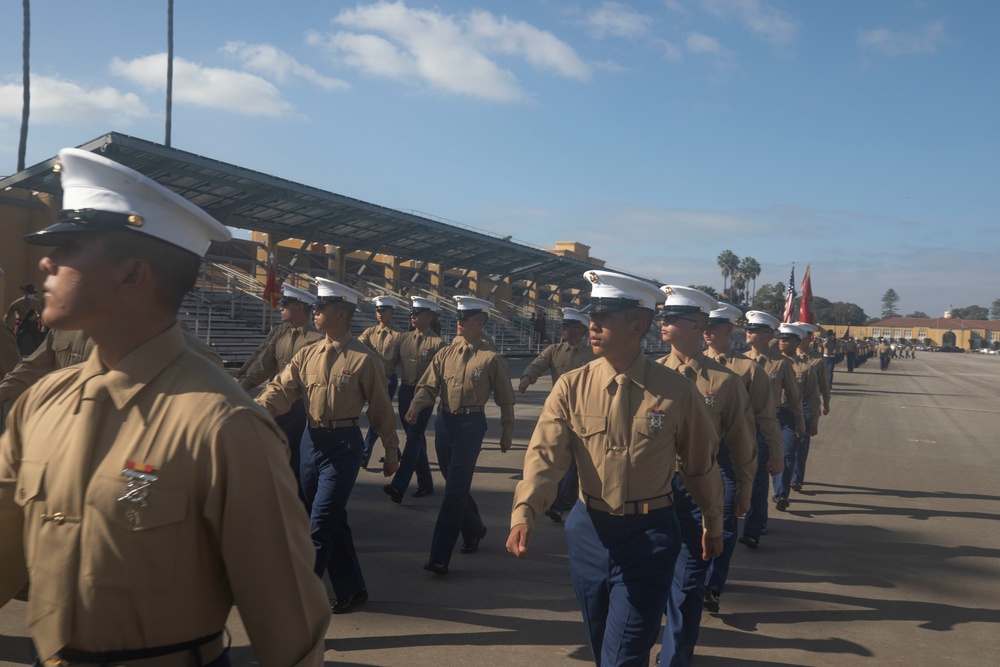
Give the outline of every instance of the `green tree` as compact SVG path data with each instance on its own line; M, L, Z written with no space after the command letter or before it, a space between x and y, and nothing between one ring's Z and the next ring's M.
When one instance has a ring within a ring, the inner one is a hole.
M869 318L862 308L856 304L847 302L831 302L823 297L813 296L813 311L817 323L830 323L840 325L863 325Z
M762 285L755 293L752 304L754 309L764 311L781 320L784 310L785 286L781 281L773 285L769 284Z
M1000 298L994 300L991 307L991 311L990 315L991 319L996 320L1000 320Z
M921 311L914 311L914 312L905 316L909 318L929 318L929 315Z
M689 287L699 290L707 294L713 298L717 299L721 298L720 296L713 287L702 285L689 285Z
M957 319L978 320L988 320L989 310L984 307L976 305L970 305L972 306L951 309L952 317Z
M899 316L897 309L900 299L899 295L891 287L882 295L882 318L885 319Z
M721 271L724 280L723 287L723 294L727 294L726 286L727 280L737 272L740 264L740 258L730 250L725 250L717 257L717 264Z

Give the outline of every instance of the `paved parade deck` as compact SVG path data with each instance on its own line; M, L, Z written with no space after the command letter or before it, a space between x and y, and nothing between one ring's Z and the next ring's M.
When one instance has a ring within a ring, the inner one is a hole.
M893 360L890 372L879 372L876 358L851 375L840 365L835 376L831 414L820 422L820 436L813 440L804 492L792 495L789 512L771 512L768 534L754 553L738 544L720 614L704 616L695 662L698 667L817 665L995 665L1000 651L1000 447L1000 356L922 353L917 360ZM489 409L490 425L474 484L474 495L489 529L478 554L453 556L450 573L442 578L422 570L444 484L437 472L438 494L394 505L382 492L383 476L362 471L348 508L371 600L354 613L333 617L326 640L329 664L428 667L507 665L538 667L592 664L570 582L561 527L543 517L537 525L529 561L518 561L504 551L511 499L528 438L550 383L544 378L518 398L515 446L506 456L498 451L498 409ZM30 665L24 603L15 601L0 610L0 665ZM230 621L235 665L256 665L236 614ZM515 381L527 361L513 360L510 367Z

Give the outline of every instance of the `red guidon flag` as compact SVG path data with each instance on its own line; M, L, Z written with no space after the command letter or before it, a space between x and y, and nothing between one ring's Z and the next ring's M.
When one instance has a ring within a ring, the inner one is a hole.
M801 287L801 291L800 314L799 321L811 324L815 324L812 308L813 295L812 294L810 268L807 264L807 269Z
M263 300L273 308L277 306L281 293L277 283L274 265L272 260L269 266L263 294Z

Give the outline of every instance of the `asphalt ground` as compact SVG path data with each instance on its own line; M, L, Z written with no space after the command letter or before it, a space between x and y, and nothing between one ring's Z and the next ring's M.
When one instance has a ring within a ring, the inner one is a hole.
M1000 431L1000 358L994 356L923 353L915 360L894 360L888 372L880 372L875 358L850 375L837 366L831 414L820 421L820 435L812 441L806 485L785 513L772 512L767 535L756 552L738 545L719 614L704 614L695 663L698 667L852 665L1000 665L1000 464L997 436ZM515 448L503 455L499 450L498 409L489 409L490 424L473 491L489 530L477 554L455 556L444 578L422 570L444 485L437 471L438 494L393 505L380 489L386 481L380 474L361 472L349 506L350 520L372 599L353 613L332 617L326 641L328 664L427 667L482 665L570 666L592 664L570 580L562 527L544 518L536 525L530 560L520 562L504 551L513 488L519 479L524 450L550 382L544 378L518 398ZM24 603L13 601L0 610L0 665L30 665ZM237 612L229 622L234 665L256 665ZM515 379L526 362L514 359L510 368Z

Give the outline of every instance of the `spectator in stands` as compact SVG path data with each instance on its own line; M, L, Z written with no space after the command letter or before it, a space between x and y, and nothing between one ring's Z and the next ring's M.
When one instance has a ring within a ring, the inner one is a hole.
M24 317L16 324L15 333L20 354L25 355L29 355L35 351L44 339L45 335L42 324L39 317L39 312L32 308L26 311Z
M12 302L7 309L4 320L7 325L10 329L15 330L17 325L26 315L29 310L33 310L37 313L41 313L43 309L43 305L41 301L37 299L34 285L29 283L19 287L22 292L22 296Z

